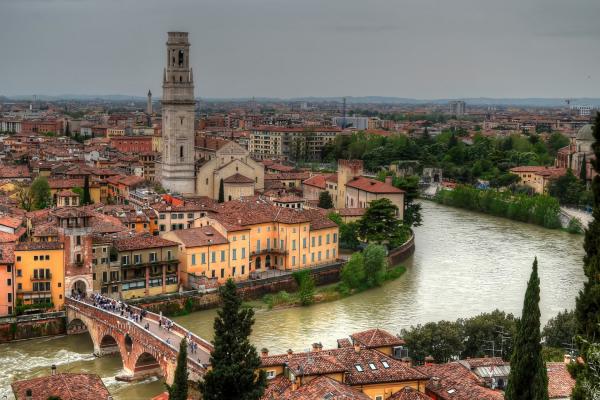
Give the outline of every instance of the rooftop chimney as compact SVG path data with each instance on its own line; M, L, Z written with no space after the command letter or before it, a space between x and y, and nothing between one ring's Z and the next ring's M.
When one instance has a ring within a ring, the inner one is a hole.
M261 357L267 357L269 353L269 350L266 348L262 348L261 351Z
M56 372L57 368L55 364L54 363L51 367L51 374L52 376L56 375Z
M313 352L317 352L320 351L322 345L319 343L313 343L312 346L312 350Z
M359 342L355 340L353 343L354 349L356 353L360 352L361 348L360 344Z
M287 351L287 355L288 359L291 359L293 354L293 350L292 349L288 349Z
M424 362L425 360L425 365L433 365L434 363L434 358L430 355L426 357L425 356Z
M393 177L388 175L388 176L385 177L385 183L391 185L392 185L392 181Z
M432 386L436 389L440 387L440 378L438 377L433 377L431 378Z
M401 360L402 364L403 364L408 367L411 367L412 365L412 361L410 357L403 357Z

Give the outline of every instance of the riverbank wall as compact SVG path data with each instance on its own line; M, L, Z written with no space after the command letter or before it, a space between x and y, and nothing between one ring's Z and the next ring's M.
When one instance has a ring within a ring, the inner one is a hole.
M4 343L12 341L19 340L38 338L46 336L52 336L66 334L66 320L64 311L45 314L0 318L0 343Z

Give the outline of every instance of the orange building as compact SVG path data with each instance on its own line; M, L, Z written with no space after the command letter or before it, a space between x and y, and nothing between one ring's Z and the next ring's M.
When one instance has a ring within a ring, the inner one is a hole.
M14 280L14 243L4 243L0 245L0 316L7 316L13 314L15 305Z

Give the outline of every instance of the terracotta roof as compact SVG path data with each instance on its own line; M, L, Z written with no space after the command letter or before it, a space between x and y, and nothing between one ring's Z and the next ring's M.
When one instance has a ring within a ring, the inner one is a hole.
M326 376L322 376L312 380L293 391L288 390L282 399L289 400L316 400L320 399L335 400L370 400L370 397L360 391Z
M114 242L115 248L119 251L126 251L147 249L165 247L178 246L179 243L164 239L159 236L155 236L145 233L144 234L134 235L127 238L119 239Z
M336 126L311 126L289 127L278 126L272 125L266 126L260 126L249 129L253 132L259 131L282 132L305 132L308 134L315 132L343 132L340 128Z
M364 215L367 209L365 208L342 208L337 211L340 216L345 217L353 217L355 216L359 217Z
M78 187L83 187L84 183L84 179L79 178L77 179L65 179L49 178L48 181L50 189L57 189L55 190L64 189L70 189Z
M0 178L30 178L31 176L29 169L26 165L0 165Z
M291 387L292 383L289 379L282 375L279 375L274 378L267 381L267 386L261 400L282 400L286 398L284 396Z
M289 172L294 171L295 168L293 166L289 166L280 164L271 164L268 166L268 170L269 169L281 172Z
M73 190L62 190L59 192L57 194L58 197L69 197L78 196L78 194L72 191Z
M22 225L22 218L16 218L9 216L1 216L0 219L0 225L6 226L15 229Z
M253 184L254 182L255 181L241 174L237 173L236 174L229 176L222 181L226 184Z
M335 372L342 366L345 374L345 382L351 385L358 385L389 382L399 382L413 380L427 380L427 376L415 369L376 350L370 349L361 349L357 352L352 346L335 349L304 353L293 353L290 357L286 354L269 356L260 358L263 367L287 364L293 370L298 370L302 365L305 375L309 370L311 375L317 375Z
M575 384L575 380L571 376L563 362L550 362L546 364L548 379L548 390L550 399L570 398L572 390Z
M4 243L0 244L0 263L6 264L7 263L13 263L14 261L14 250L15 246L14 243Z
M158 212L176 212L199 211L205 211L212 210L217 203L216 201L208 197L198 197L191 200L186 200L183 204L179 205L175 205L169 204L165 202L161 202L153 204L150 207Z
M305 180L309 178L310 174L307 172L282 172L284 173L270 174L265 173L264 176L264 180Z
M31 390L32 393L31 400L45 400L52 396L60 397L63 400L101 400L108 399L110 394L98 375L92 374L81 374L61 373L59 374L26 380L18 381L11 384L15 397L19 399L25 399L27 390Z
M426 390L436 395L438 400L504 400L504 396L502 392L493 390L467 381L455 381L448 379L434 377L426 385Z
M396 193L404 193L404 191L395 187L388 183L379 181L375 179L364 177L358 177L345 184L346 186L358 189L364 191L372 193L385 193L389 194Z
M317 174L303 181L303 185L307 185L319 188L320 189L326 189L326 176L321 174Z
M404 340L384 330L378 329L371 329L361 332L355 333L350 336L354 341L359 343L366 348L374 348L388 346L397 346L405 344Z
M511 172L518 173L531 173L542 176L551 177L557 177L565 175L568 171L564 168L559 168L544 166L521 166L515 167L510 169Z
M347 338L343 338L341 339L337 339L337 342L338 348L348 348L353 347L351 341Z
M474 369L479 367L496 366L506 365L510 365L510 363L504 360L500 357L482 357L480 358L469 358L459 361L463 364L469 368Z
M177 237L175 240L187 247L196 247L228 243L227 239L223 236L211 226L204 226L202 227L180 230L173 231L173 235Z
M292 195L287 195L289 196L277 197L279 198L274 198L273 201L279 203L293 203L302 202L306 201L301 197Z
M472 372L464 365L458 362L449 362L451 363L437 364L431 364L416 366L415 368L429 377L434 377L445 378L456 381L469 381L480 386L484 381Z
M431 400L431 398L425 394L418 391L411 387L407 386L398 391L388 398L388 400Z
M41 241L43 242L23 242L15 244L15 251L19 251L42 250L56 250L63 249L63 242L57 242L53 241L47 242Z

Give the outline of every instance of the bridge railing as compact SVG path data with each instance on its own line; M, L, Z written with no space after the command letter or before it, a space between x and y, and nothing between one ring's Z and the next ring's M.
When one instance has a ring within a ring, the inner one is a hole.
M156 334L143 328L140 324L118 314L109 312L84 301L66 297L65 300L65 305L82 312L81 308L92 310L105 314L120 320L136 330L140 336L146 335L150 335L173 351L172 357L177 358L179 350L174 344L168 343ZM190 332L192 340L200 346L209 354L212 352L212 344L193 333ZM188 364L199 370L203 371L207 368L199 362L188 356ZM184 328L174 322L172 331L183 337L188 331ZM147 311L145 318L158 322L161 316ZM129 306L140 313L141 309L137 307Z

